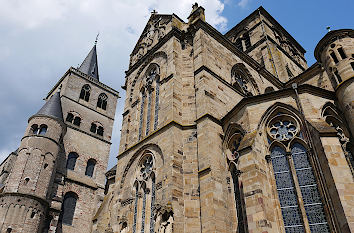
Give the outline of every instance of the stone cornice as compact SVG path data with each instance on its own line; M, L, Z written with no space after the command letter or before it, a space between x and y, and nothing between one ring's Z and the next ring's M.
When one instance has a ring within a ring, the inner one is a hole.
M108 86L104 84L84 73L72 67L70 67L64 74L60 79L48 93L46 97L46 100L52 93L52 92L56 90L61 82L63 81L63 79L72 73L73 73L82 78L83 78L93 84L102 88L106 91L110 93L120 99L119 92Z
M170 122L161 127L142 139L125 150L122 153L118 154L116 158L119 159L123 156L128 152L138 147L143 144L147 141L154 137L156 135L170 128L171 127L177 127L183 130L194 129L196 129L197 126L195 124L191 125L183 125L175 121L170 121Z
M243 99L238 103L237 103L235 107L226 114L221 120L222 124L223 124L230 119L241 110L241 109L250 104L256 103L260 101L265 101L276 100L283 97L290 96L294 94L294 90L290 87L291 88L287 88L280 90L255 96L248 97ZM305 84L298 86L298 90L299 94L308 93L312 94L333 100L337 99L336 98L334 92L306 84Z

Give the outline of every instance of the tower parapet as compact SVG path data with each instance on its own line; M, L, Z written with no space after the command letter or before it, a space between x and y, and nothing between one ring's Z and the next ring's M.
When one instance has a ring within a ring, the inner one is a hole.
M353 97L354 88L354 30L350 29L341 29L339 30L334 30L329 32L320 40L315 49L314 54L318 62L321 63L331 80L333 86L336 91L337 98L347 121L350 127L352 135L354 135L354 95Z

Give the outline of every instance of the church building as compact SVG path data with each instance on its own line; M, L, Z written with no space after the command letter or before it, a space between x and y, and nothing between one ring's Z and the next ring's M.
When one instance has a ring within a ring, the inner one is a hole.
M107 194L93 221L93 232L170 233L196 232L239 233L299 233L354 232L353 134L354 130L354 31L350 29L329 31L319 42L314 52L317 62L308 68L304 54L306 50L261 6L224 35L205 21L204 8L195 4L186 23L176 15L153 13L131 54L124 87L126 94L117 166L107 173L109 189Z
M101 233L328 233L354 233L354 31L350 29L330 30L318 43L313 54L318 62L309 67L304 55L307 51L261 6L223 35L206 21L203 7L194 4L186 23L175 14L161 14L153 12L131 54L123 88L126 93L117 165L106 172L118 92L100 82L99 78L95 45L79 68L70 68L47 95L45 105L30 118L19 148L0 165L0 232Z

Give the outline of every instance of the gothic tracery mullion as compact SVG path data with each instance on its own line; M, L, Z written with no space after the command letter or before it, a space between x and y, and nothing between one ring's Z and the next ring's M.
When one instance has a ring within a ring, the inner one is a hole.
M145 231L145 221L146 205L146 191L145 189L143 196L143 201L142 212L142 216L141 229L141 233L144 233Z
M148 95L148 101L147 114L146 129L146 133L145 133L147 136L150 130L150 123L151 113L152 97L152 92L150 89Z
M154 130L156 130L158 125L158 120L159 104L159 87L160 85L159 80L156 80L156 84L155 99L155 105L154 122Z
M150 219L150 233L154 233L154 210L155 194L155 182L156 181L152 180L151 197L151 206L150 210L151 214Z
M140 140L142 135L143 125L144 109L146 94L144 93L146 92L142 93L142 99L141 104L140 115L139 130L139 134L138 139Z
M133 232L134 233L136 232L137 214L138 200L138 191L136 190L135 198L134 213Z

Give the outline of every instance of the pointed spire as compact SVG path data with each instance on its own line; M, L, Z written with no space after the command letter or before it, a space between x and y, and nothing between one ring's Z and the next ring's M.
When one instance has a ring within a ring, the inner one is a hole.
M79 71L80 71L98 80L99 80L98 68L97 55L96 46L98 38L98 35L97 35L94 46L93 47L81 65L80 64Z
M59 89L43 106L34 116L47 116L55 118L59 120L63 121L63 117L61 104L60 95L60 87Z

